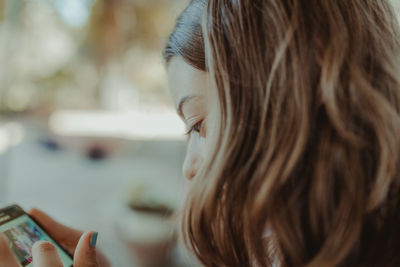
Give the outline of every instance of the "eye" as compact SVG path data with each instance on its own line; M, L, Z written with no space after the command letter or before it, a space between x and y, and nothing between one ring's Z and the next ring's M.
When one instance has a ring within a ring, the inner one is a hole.
M200 134L202 134L202 128L204 120L202 120L198 122L192 126L186 134L189 135L190 135L194 132L196 132Z

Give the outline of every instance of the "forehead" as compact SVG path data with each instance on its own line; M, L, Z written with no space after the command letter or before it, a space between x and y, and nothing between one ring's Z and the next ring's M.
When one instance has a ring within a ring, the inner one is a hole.
M169 86L176 108L181 99L190 96L204 96L206 92L207 80L207 73L199 70L193 67L184 61L182 57L178 56L173 57L168 66L168 74Z

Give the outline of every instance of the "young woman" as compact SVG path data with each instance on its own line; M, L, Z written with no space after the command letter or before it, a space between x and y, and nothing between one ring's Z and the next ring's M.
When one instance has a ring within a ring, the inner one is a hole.
M181 16L166 48L165 55L168 65L170 85L177 109L189 129L188 148L184 169L186 177L193 180L184 214L183 229L187 244L205 266L269 266L275 263L281 266L400 266L400 78L400 38L398 21L388 1L365 0L305 1L293 0L265 1L243 0L194 0Z
M400 37L398 21L387 0L338 0L332 1L310 0L193 0L178 20L165 51L171 90L178 113L188 126L187 154L184 165L184 173L191 183L182 222L184 239L201 263L206 266L372 266L400 266L400 191ZM82 235L59 224L35 209L32 213L56 238L62 231L65 239L60 241L73 251L79 240L75 255L76 267L97 266L95 250L90 244L90 232ZM56 253L43 248L46 243L34 246L33 253L38 266L57 266ZM0 245L0 259L12 261L12 256L2 241ZM45 262L52 260L52 265Z

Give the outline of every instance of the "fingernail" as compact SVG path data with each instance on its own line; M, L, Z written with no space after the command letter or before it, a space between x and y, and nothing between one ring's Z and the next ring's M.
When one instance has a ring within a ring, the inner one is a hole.
M96 246L98 234L98 232L95 232L91 235L90 240L90 246L93 248L97 247Z

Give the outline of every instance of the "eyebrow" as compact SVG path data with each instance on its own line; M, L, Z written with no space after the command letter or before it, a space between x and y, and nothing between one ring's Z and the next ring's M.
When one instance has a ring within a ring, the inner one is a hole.
M177 111L179 115L183 118L184 118L183 111L182 112L183 106L187 101L196 97L196 95L190 95L185 97L184 97L180 100Z

